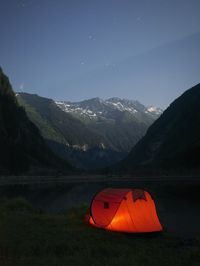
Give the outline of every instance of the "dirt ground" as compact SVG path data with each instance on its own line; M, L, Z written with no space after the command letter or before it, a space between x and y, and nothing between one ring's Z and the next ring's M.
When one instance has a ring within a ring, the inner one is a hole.
M95 194L102 189L107 187L140 188L148 190L152 195L155 200L156 205L159 218L164 227L165 231L172 235L189 239L200 238L200 199L199 195L200 187L200 178L179 180L157 180L157 181L149 179L135 180L126 179L108 180L107 182L105 178L93 181L90 179L83 178L84 181L79 180L75 182L71 181L62 183L62 182L50 184L47 183L38 185L31 184L31 185L26 184L8 185L0 186L0 198L13 198L20 197L24 198L37 208L50 213L56 213L65 212L67 209L84 205L90 206L90 203Z

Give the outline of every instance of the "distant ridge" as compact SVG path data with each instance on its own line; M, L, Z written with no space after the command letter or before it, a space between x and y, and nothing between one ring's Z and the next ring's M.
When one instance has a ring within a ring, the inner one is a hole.
M154 106L151 106L147 107L143 105L138 101L134 100L122 99L117 97L113 97L106 100L96 97L97 98L93 98L79 102L60 101L56 101L56 104L64 111L70 113L74 115L79 115L79 117L84 117L84 116L92 119L93 118L101 117L108 118L110 112L114 110L117 110L123 112L127 111L131 114L134 114L135 117L138 118L138 114L144 113L148 116L158 118L159 115L163 112L162 109Z
M162 110L158 108L154 107L151 109L143 105L138 101L116 98L118 97L114 97L109 99L105 100L98 98L94 98L86 100L79 102L67 102L63 101L59 102L57 101L56 103L62 110L83 122L92 131L97 133L103 137L105 145L104 146L108 145L113 149L121 152L129 152L130 150L145 133L147 129L159 116L162 112Z

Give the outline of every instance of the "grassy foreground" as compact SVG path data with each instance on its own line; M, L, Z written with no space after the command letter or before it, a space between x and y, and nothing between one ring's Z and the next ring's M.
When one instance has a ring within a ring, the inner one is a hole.
M90 227L86 223L84 217L88 208L84 207L77 209L73 209L64 214L46 214L32 208L32 206L22 199L17 199L13 200L0 200L0 265L38 266L87 265L111 265L158 266L172 265L181 266L195 266L200 265L200 250L199 239L189 240L178 239L165 233L153 235L140 235L116 233Z

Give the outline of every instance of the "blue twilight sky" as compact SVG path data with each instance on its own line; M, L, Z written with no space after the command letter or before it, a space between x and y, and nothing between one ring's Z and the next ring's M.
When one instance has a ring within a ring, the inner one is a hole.
M24 91L55 99L77 101L93 97L107 98L115 96L123 98L136 99L147 105L155 105L164 108L175 98L188 88L200 82L200 0L195 0L0 0L0 63L5 73L9 76L15 91Z

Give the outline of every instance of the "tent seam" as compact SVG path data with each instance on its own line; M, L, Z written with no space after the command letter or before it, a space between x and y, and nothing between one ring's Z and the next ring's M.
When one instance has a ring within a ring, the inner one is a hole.
M112 222L116 214L122 203L123 199L124 201L123 197L119 205L119 206L116 211L112 218L112 219L108 225L105 226L108 227ZM126 196L129 192L128 192L124 195Z

